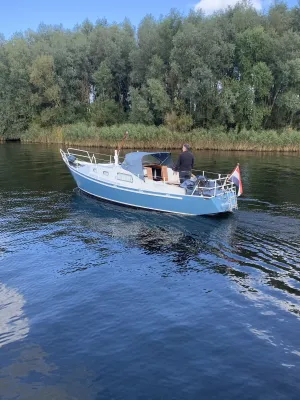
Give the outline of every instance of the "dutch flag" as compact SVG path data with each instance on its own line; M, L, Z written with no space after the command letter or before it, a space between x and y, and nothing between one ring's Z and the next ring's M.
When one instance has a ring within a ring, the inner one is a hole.
M238 188L238 192L237 196L239 196L243 193L243 189L239 165L238 163L236 167L229 176L228 179L232 181L237 187Z

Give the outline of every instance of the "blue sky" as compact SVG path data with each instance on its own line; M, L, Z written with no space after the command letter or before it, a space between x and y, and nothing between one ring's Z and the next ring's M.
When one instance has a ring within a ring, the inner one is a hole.
M29 28L35 31L41 22L48 24L58 24L62 23L65 28L73 28L76 23L80 23L87 18L94 22L98 18L106 17L109 22L122 22L127 16L136 27L142 18L147 14L151 14L155 17L166 14L174 7L185 14L191 9L195 7L199 0L156 0L145 2L138 0L115 0L111 1L91 0L52 0L48 1L42 0L0 0L0 33L3 33L7 39L14 33L18 31L24 31ZM207 8L207 12L211 12L215 9L237 2L237 0L202 0L202 6ZM253 3L256 7L264 9L270 0L253 0ZM298 0L288 0L289 7L295 5Z

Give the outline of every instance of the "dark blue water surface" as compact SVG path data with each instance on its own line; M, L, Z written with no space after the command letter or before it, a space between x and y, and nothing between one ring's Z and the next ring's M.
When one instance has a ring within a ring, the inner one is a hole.
M227 173L240 161L245 193L239 200L239 212L223 218L185 217L131 209L98 201L74 191L75 184L60 158L58 146L23 145L15 144L0 145L0 399L104 399L123 400L146 399L269 399L300 399L300 254L300 160L297 154L283 155L235 153L196 153L198 168Z

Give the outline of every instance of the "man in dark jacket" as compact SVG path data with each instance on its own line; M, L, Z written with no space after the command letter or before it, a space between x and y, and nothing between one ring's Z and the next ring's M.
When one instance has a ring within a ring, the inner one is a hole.
M180 183L181 183L187 179L190 179L191 175L191 171L194 166L194 157L188 144L184 144L182 148L182 152L179 157L175 165L174 170L179 172Z

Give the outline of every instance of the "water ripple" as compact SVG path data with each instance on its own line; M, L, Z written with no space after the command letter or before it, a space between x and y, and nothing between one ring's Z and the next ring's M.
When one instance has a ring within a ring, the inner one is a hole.
M9 162L13 154L0 145L0 165L4 174L0 175L0 294L0 369L0 386L5 398L73 398L100 399L170 398L174 399L223 398L225 392L228 398L297 398L300 388L298 383L300 350L297 331L300 318L300 205L296 188L299 179L300 161L294 157L239 154L244 180L245 195L239 202L239 211L233 215L216 218L194 218L126 208L95 200L74 189L74 183L59 157L58 147L20 147L14 163ZM220 170L230 170L235 161L235 155L201 153L199 169L216 164ZM289 176L285 189L276 183Z

